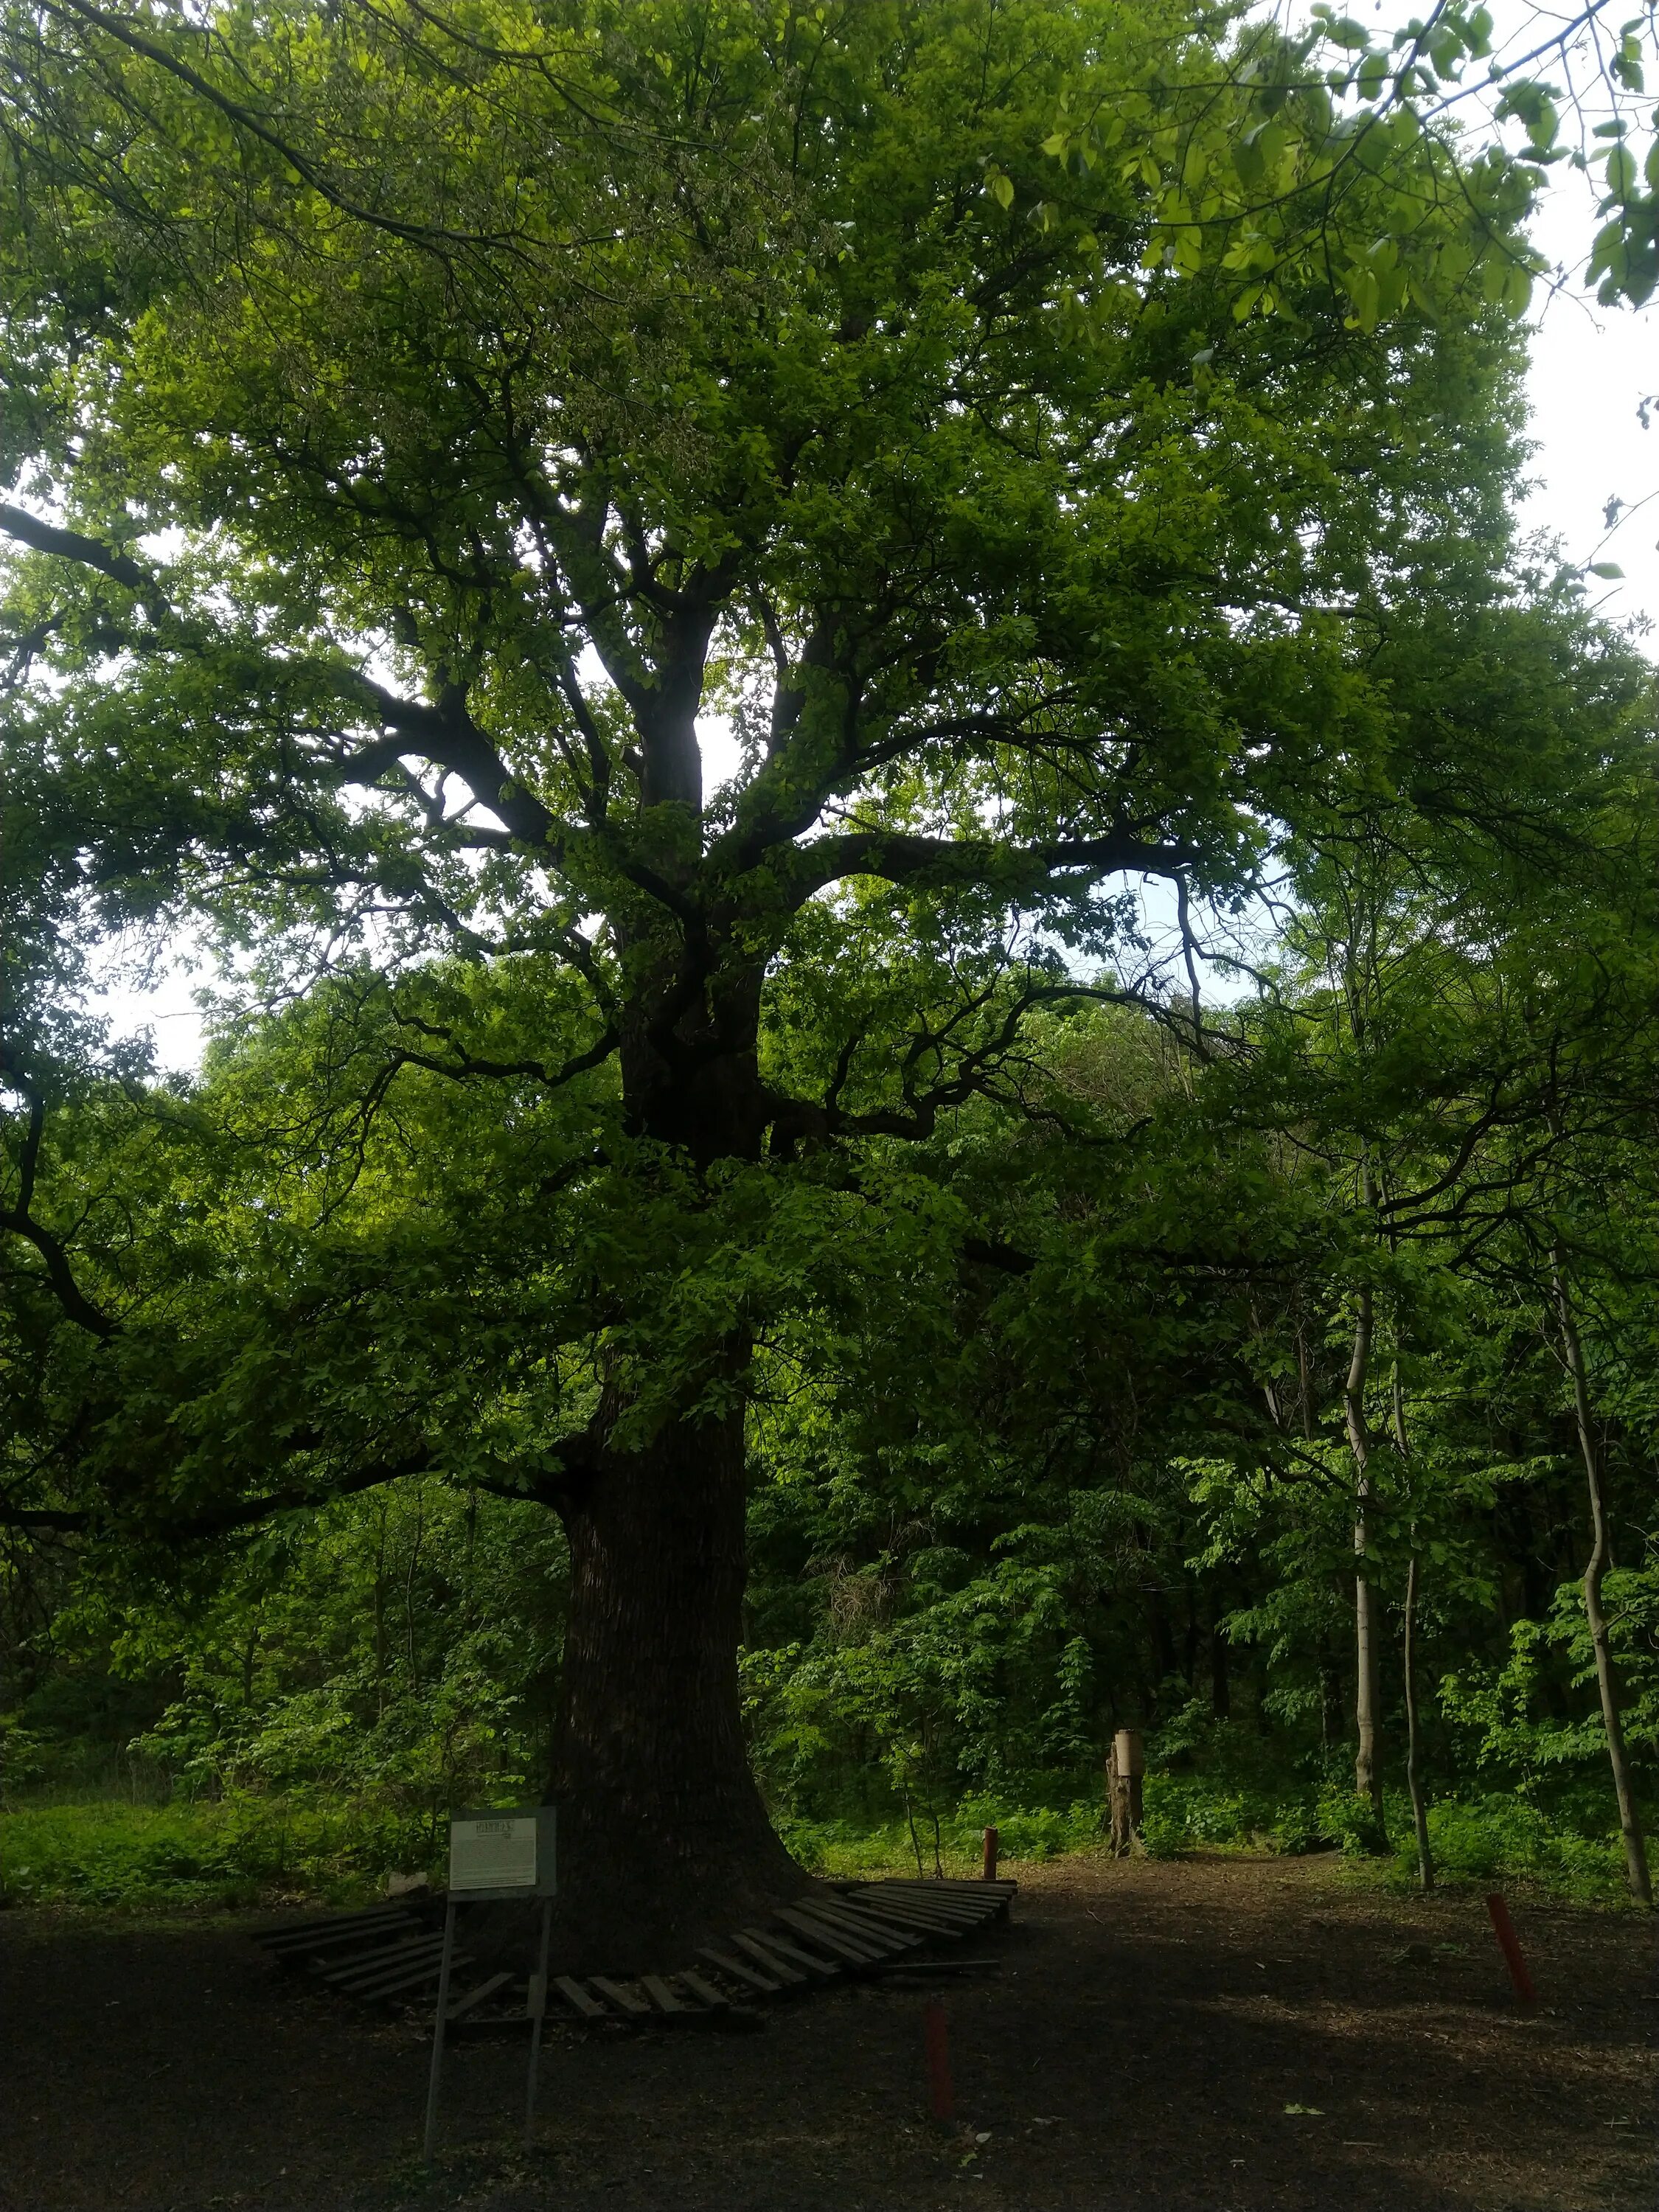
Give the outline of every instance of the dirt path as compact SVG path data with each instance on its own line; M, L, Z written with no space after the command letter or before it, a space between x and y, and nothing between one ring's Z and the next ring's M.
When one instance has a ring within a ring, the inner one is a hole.
M1545 2008L1532 2020L1516 2015L1479 1897L1398 1903L1352 1889L1328 1862L1277 1860L1015 1867L1024 1886L1011 1931L973 1950L1001 1955L1001 1972L948 1990L960 2126L943 2132L923 2119L919 1993L850 1985L774 2014L761 2033L549 2038L539 2145L529 2160L507 2148L523 2087L520 2045L463 2045L449 2074L444 2159L429 2179L415 2163L426 2046L416 2025L379 2025L307 1987L280 1979L234 1921L75 1923L17 1911L0 1917L3 2212L364 2212L464 2204L477 2211L901 2212L937 2206L1032 2212L1650 2212L1656 2204L1653 1930L1633 1918L1534 1906L1517 1914Z

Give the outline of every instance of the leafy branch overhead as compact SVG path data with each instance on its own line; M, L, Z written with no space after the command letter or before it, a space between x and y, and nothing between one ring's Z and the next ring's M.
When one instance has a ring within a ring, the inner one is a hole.
M1245 766L1253 724L1288 763L1281 610L1333 608L1375 589L1352 543L1307 528L1383 362L1298 362L1299 339L1231 332L1238 285L1171 286L1158 161L1172 112L1197 100L1224 133L1278 99L1248 58L1218 103L1218 50L1170 14L1155 63L1127 24L1100 48L1088 10L982 24L974 9L919 32L901 93L854 99L884 30L869 23L734 33L731 51L680 76L671 15L631 15L626 39L506 24L477 37L415 14L276 15L257 30L73 3L9 20L13 497L0 523L17 547L11 622L65 686L49 714L64 762L116 754L161 814L138 861L163 902L217 871L219 911L283 913L283 927L394 916L410 942L556 951L585 977L596 1038L611 1033L627 945L657 945L677 971L660 1007L695 997L722 967L775 958L805 902L855 876L1005 899L1086 939L1091 884L1126 866L1227 880L1249 864L1261 779ZM1137 157L1083 177L1064 225L1020 226L971 188L998 144L1027 143L1049 99L1115 114ZM696 717L723 708L744 738L744 774L706 794ZM1329 278L1307 258L1277 277L1285 306L1325 316ZM1385 215L1397 187L1361 164L1341 206ZM1178 444L1219 438L1256 454L1249 483ZM1456 262L1460 222L1428 209L1422 249ZM678 1015L647 1021L651 1050L669 1048ZM1426 361L1445 349L1422 323L1410 343Z

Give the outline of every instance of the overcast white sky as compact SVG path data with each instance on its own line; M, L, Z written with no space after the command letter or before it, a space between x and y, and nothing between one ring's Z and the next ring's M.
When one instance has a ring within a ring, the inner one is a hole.
M1569 559L1586 562L1594 553L1624 568L1626 580L1605 586L1603 611L1622 619L1647 617L1657 626L1645 649L1659 654L1659 409L1651 430L1644 430L1637 410L1645 398L1659 395L1659 349L1656 349L1656 309L1602 308L1574 282L1540 299L1529 380L1537 485L1524 509L1527 519L1560 535ZM1544 251L1564 259L1581 257L1595 217L1581 194L1565 185L1547 208L1534 233ZM1609 537L1602 516L1607 501L1616 496L1628 502L1626 514Z
M1659 407L1651 430L1643 430L1637 411L1643 398L1659 392L1659 349L1655 343L1658 309L1601 308L1571 278L1552 295L1539 294L1529 387L1537 453L1532 471L1535 482L1523 511L1527 523L1557 535L1570 562L1614 561L1625 570L1625 580L1598 587L1598 603L1611 617L1655 623L1644 648L1659 659ZM174 972L146 993L124 988L109 993L104 1007L124 1031L150 1027L161 1065L185 1070L198 1063L203 1034L190 976ZM1582 266L1595 219L1583 180L1575 179L1552 196L1534 233L1544 251L1570 269ZM1613 496L1627 502L1623 519L1609 536L1603 514ZM1161 896L1150 902L1160 919L1170 899Z

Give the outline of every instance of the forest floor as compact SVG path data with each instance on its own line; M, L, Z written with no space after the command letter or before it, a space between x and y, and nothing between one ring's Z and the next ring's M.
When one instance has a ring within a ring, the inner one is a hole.
M1212 1858L1164 1863L1081 1858L1008 1868L1022 1881L1010 1929L969 1946L1003 1962L995 1975L945 1979L959 2121L949 2130L925 2118L919 1990L848 1984L772 2012L759 2033L549 2034L536 2149L516 2148L524 2046L489 2041L456 2047L446 2080L443 2153L429 2175L416 2159L428 2043L418 2022L380 2023L275 1970L245 1933L259 1916L0 1914L3 2212L427 2212L461 2205L474 2212L1650 2212L1656 2203L1654 1931L1634 1916L1535 1904L1516 1909L1542 2005L1518 2014L1478 1894L1401 1900L1364 1887L1334 1860Z

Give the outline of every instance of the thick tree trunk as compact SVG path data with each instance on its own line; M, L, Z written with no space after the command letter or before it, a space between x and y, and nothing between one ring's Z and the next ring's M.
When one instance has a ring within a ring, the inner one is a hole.
M741 1723L738 1668L745 1574L744 1346L729 1342L715 1359L726 1368L729 1405L720 1415L672 1419L639 1450L615 1447L615 1418L595 1420L596 1452L560 1506L570 1547L570 1591L550 1793L559 1809L559 1891L554 1957L564 1971L652 1971L692 1964L698 1945L752 1922L811 1887L772 1829L749 1765ZM759 1158L767 1111L755 1060L761 970L752 959L722 963L706 944L690 949L665 934L631 942L638 988L620 1017L624 1103L630 1126L704 1170L715 1160ZM657 795L696 808L692 756L667 748L679 781Z
M737 1661L744 1574L744 1464L742 1411L714 1420L673 1422L641 1454L615 1457L566 1515L572 1565L560 1723L550 1794L560 1808L559 1957L576 1969L652 1969L690 1962L697 1943L754 1918L809 1885L771 1828L749 1765L741 1727Z
M1618 1686L1601 1594L1604 1574L1610 1559L1610 1534L1602 1479L1601 1444L1595 1425L1583 1349L1570 1297L1559 1245L1552 1254L1553 1285L1565 1360L1573 1383L1577 1428L1588 1480L1592 1523L1592 1547L1583 1580L1585 1610L1594 1651L1601 1702L1625 1850L1628 1887L1641 1902L1652 1903L1650 1872L1623 1730Z

